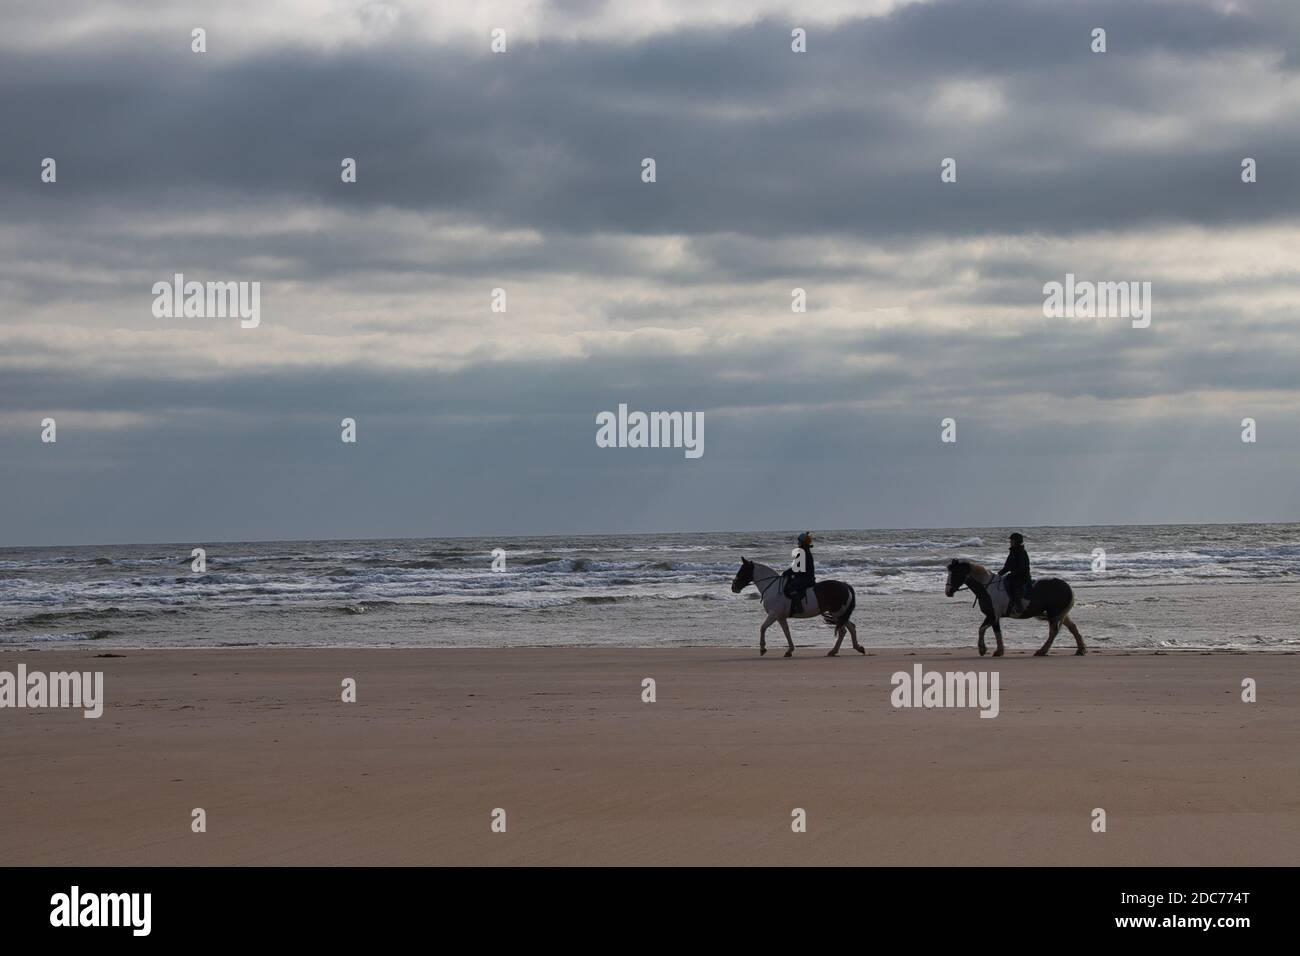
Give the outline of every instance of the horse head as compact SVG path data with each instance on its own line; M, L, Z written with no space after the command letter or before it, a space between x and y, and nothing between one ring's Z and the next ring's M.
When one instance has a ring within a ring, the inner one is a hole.
M754 563L748 559L742 556L742 560L741 565L732 583L731 587L732 593L739 593L748 585L753 582L754 577Z
M945 596L952 597L960 588L965 585L971 570L970 562L954 559L949 562L947 569L948 573L945 588Z

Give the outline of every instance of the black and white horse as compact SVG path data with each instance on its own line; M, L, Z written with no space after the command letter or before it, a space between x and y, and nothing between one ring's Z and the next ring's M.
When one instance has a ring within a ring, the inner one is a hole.
M978 649L981 656L986 654L985 631L992 626L998 645L993 657L1003 656L1004 648L999 619L1006 617L1010 602L1003 578L974 562L954 559L949 563L945 594L950 598L964 585L974 592L985 617L979 628ZM1009 616L1018 619L1041 619L1049 622L1048 638L1034 656L1045 656L1049 651L1063 623L1077 640L1076 656L1085 655L1086 648L1081 634L1068 615L1074 604L1073 590L1068 583L1058 578L1048 578L1035 581L1028 601L1018 614Z
M783 594L782 573L766 565L742 557L742 563L731 585L732 593L739 593L752 582L759 591L761 602L768 616L760 628L760 655L766 654L765 632L774 622L779 624L786 637L788 649L784 656L788 658L793 655L794 647L787 621L792 616L798 618L821 617L835 628L836 643L827 656L837 656L846 631L851 636L853 648L865 656L865 650L858 642L855 625L849 620L857 603L854 589L846 583L835 580L817 581L805 596L801 613L790 615L791 601Z

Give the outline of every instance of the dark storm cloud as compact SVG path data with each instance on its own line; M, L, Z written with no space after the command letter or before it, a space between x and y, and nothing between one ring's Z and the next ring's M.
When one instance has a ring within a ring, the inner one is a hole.
M1239 222L1295 215L1300 189L1279 170L1300 164L1300 110L1251 120L1212 115L1177 70L1152 70L1156 56L1192 72L1233 56L1287 57L1300 43L1295 8L1267 3L1230 15L1187 4L930 3L902 8L888 17L813 30L807 55L792 55L785 22L679 32L637 43L541 41L496 57L455 44L325 52L279 48L236 59L121 45L7 54L0 66L0 119L8 145L2 167L5 198L18 216L77 215L77 204L123 198L149 209L218 208L235 199L286 197L344 206L389 205L470 215L493 224L565 231L906 234L1113 228L1158 221ZM1179 117L1189 124L1191 141L1117 141L1103 124L1130 113L1135 130ZM936 115L947 85L984 83L1000 100L985 120L964 123L962 100ZM60 198L40 196L35 163L48 154L60 161ZM1256 156L1266 172L1247 197L1232 189L1242 155ZM1239 87L1214 91L1248 103L1276 92L1244 76ZM959 187L941 187L937 164L946 155L959 159ZM361 182L345 189L337 180L342 156L358 158ZM1108 29L1110 53L1091 54L1088 33L1097 24ZM659 182L644 187L637 176L644 155L657 158ZM1270 86L1293 76L1293 58L1266 77Z

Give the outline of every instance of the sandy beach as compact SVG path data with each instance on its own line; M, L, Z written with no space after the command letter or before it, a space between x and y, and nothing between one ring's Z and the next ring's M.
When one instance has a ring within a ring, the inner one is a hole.
M18 651L0 654L0 669L103 670L106 701L101 719L84 719L80 710L0 709L0 865L281 864L797 864L1294 865L1300 858L1300 658L1292 653L1101 653L1075 659L1067 643L1045 661L1018 647L998 662L963 650L892 650L825 658L823 645L801 647L792 661L733 649L247 649L190 651ZM1000 714L983 720L975 709L898 709L890 706L891 674L919 663L929 670L996 670L1000 678ZM1244 677L1258 681L1258 703L1240 700ZM341 702L341 681L357 680L357 702ZM191 811L207 813L207 833L191 833ZM791 832L793 809L806 810L807 833ZM1092 833L1092 810L1107 812L1107 833ZM506 810L506 833L490 830L495 808ZM655 680L656 702L642 702L642 680Z

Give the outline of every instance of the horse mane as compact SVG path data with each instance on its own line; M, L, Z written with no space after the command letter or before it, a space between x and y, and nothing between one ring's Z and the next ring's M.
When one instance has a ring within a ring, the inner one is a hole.
M953 559L951 565L964 565L967 569L967 576L991 582L996 576L984 566L972 560L966 559Z

